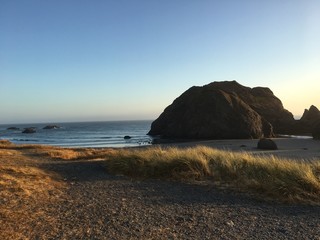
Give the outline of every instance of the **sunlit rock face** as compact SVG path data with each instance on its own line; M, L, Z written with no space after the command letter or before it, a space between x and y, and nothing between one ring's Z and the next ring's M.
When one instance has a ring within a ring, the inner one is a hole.
M288 111L284 109L280 100L274 95L270 89L261 87L251 88L243 86L235 81L225 81L223 82L214 82L202 87L192 87L185 92L180 96L170 105L163 112L152 124L149 135L159 135L170 138L215 139L257 138L274 136L274 129L280 129L285 126L294 121L293 115Z

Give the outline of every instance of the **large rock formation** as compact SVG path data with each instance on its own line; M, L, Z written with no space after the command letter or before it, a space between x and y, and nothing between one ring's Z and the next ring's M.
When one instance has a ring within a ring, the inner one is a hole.
M169 106L164 111L152 124L149 135L160 135L164 137L175 138L196 138L219 139L242 138L251 138L270 137L274 136L273 127L280 128L287 122L294 121L292 114L283 108L281 101L275 97L270 89L258 87L253 89L241 85L235 81L214 82L202 87L193 87L186 91Z

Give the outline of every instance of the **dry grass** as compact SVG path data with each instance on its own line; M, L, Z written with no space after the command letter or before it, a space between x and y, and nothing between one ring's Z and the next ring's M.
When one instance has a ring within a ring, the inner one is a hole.
M205 147L199 147L184 149L171 148L115 149L66 149L46 146L28 145L14 145L7 141L0 140L0 239L27 239L31 236L36 236L38 230L42 228L44 223L53 228L57 225L58 219L46 215L46 208L49 203L55 203L62 199L65 186L57 177L52 174L42 170L37 167L40 161L47 160L81 160L103 159L108 171L115 174L123 174L131 177L144 178L171 179L185 181L205 180L217 186L221 185L256 194L263 197L278 200L282 202L320 204L320 160L312 163L304 163L291 160L278 159L274 157L259 157L244 153L236 153L217 150Z
M315 161L311 163L298 162L290 159L280 159L273 157L254 156L247 153L237 153L217 150L206 147L198 147L185 149L169 148L163 149L158 147L138 149L85 149L81 148L67 149L55 147L31 145L12 145L8 142L0 143L0 154L15 155L12 151L22 151L43 156L45 159L78 160L104 159L108 171L115 174L123 174L131 177L144 178L171 179L184 181L205 180L217 185L220 184L244 191L256 193L261 196L288 202L299 202L320 204L320 161Z
M32 167L14 166L0 166L0 219L0 235L1 239L24 239L32 234L36 227L34 223L42 224L36 219L45 218L48 225L51 220L44 216L45 213L36 208L38 206L42 206L50 201L57 201L61 194L62 184L52 178L45 172L37 168ZM33 226L32 226L28 223L33 223Z
M33 160L26 157L20 152L12 148L14 145L1 141L0 143L3 148L0 148L0 239L25 239L33 234L31 233L37 229L37 224L43 224L38 220L45 217L45 213L36 206L43 206L51 201L58 201L62 193L64 186L55 176L42 170L35 166L28 166L26 163L33 165ZM46 218L47 224L50 224L50 219ZM7 145L7 149L3 147Z
M320 204L320 161L309 163L298 162L290 159L279 159L275 157L270 157L254 156L247 153L237 153L217 150L206 147L198 147L185 149L169 148L165 149L159 148L129 149L84 149L80 148L72 149L67 149L55 147L26 145L19 147L31 149L38 154L42 154L47 157L55 159L69 160L88 159L106 159L106 165L110 173L128 175L126 176L141 178L156 178L180 180L208 180L215 184L220 184L244 191L256 193L261 196L288 202L299 202Z
M110 172L117 174L124 174L132 177L147 178L169 178L179 180L208 180L214 183L220 183L244 191L256 193L262 196L287 202L298 202L320 204L320 162L308 163L303 163L291 160L279 159L272 157L261 157L253 156L247 153L236 153L216 150L211 148L203 147L195 147L197 148L181 149L172 148L166 149L154 148L135 150L120 150L110 156L106 162L107 167Z
M88 149L84 148L84 149L80 148L72 149L55 148L51 149L47 149L45 150L45 154L51 158L58 159L66 160L70 160L87 159L85 160L94 159L103 159L107 156L109 156L113 154L116 150L110 149Z
M30 156L35 155L42 156L46 158L48 157L52 159L68 160L91 159L103 159L107 155L111 154L116 150L110 149L105 149L83 148L64 148L45 145L24 144L18 145L13 144L6 140L0 140L0 153L10 150L15 150L22 151L26 150Z
M6 147L12 145L13 145L10 141L6 140L0 140L0 147Z

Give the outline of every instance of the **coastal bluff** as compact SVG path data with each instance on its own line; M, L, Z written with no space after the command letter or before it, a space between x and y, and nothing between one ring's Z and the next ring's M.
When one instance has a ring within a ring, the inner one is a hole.
M194 86L186 91L176 99L164 111L152 124L148 134L152 136L158 135L167 138L196 139L238 139L272 137L276 134L286 130L286 126L292 126L294 119L292 114L282 106L282 102L273 93L269 88L259 87L252 88L244 86L235 81L223 81L221 82L213 82L202 87Z

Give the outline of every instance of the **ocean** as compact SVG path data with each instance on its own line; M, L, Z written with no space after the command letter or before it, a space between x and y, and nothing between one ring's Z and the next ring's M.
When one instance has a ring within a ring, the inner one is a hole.
M5 139L17 144L40 144L65 147L134 147L146 145L150 145L152 140L150 136L146 135L150 129L152 121L119 121L97 122L86 122L64 123L52 123L48 124L44 123L38 124L22 124L0 125L0 139ZM29 128L32 127L36 128L36 132L28 134L22 132L25 128ZM56 129L42 129L48 125L56 125L61 128ZM15 127L20 129L18 130L8 130L9 127ZM124 136L130 136L130 139L124 139Z

